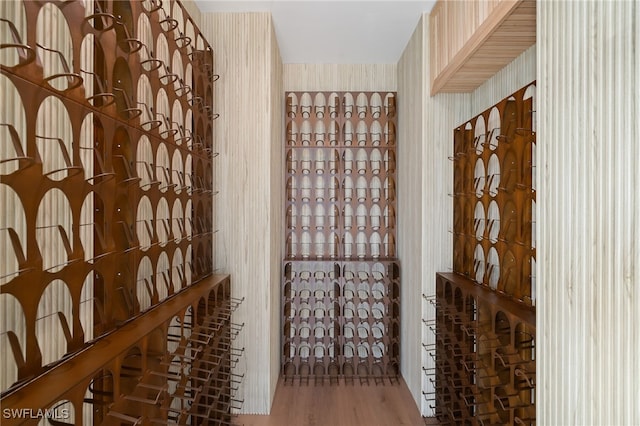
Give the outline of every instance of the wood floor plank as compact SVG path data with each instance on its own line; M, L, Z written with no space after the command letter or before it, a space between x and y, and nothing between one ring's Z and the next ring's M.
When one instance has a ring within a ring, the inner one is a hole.
M278 384L270 415L240 415L236 420L237 425L253 426L421 426L425 423L402 378L398 384L362 384L357 383L351 384L326 385L284 384L282 378Z

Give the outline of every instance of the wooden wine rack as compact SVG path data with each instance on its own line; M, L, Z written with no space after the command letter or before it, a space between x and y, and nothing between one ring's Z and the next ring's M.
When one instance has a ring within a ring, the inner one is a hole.
M287 258L310 259L395 258L395 216L396 195L395 176L396 114L394 93L311 93L287 93L287 184L286 188Z
M327 379L331 384L341 378L352 381L356 376L362 381L397 378L399 371L399 308L400 276L399 263L395 257L396 199L395 175L396 169L396 94L388 92L287 92L286 181L286 212L287 240L283 282L283 372L286 382L298 379L303 382L323 383Z
M232 366L241 352L232 349L232 341L240 326L231 324L230 316L238 301L230 298L229 277L213 277L213 169L216 157L212 129L217 116L213 102L214 71L213 50L182 5L176 1L67 0L2 2L0 53L2 98L13 105L1 111L0 194L3 198L1 239L4 249L0 279L0 299L4 313L0 333L3 350L3 408L63 409L72 415L55 424L205 424L229 424L234 392ZM35 423L18 417L5 420L10 424Z
M342 378L350 382L357 378L362 383L372 381L377 383L397 379L399 372L400 331L399 327L400 293L399 263L393 261L285 261L283 320L284 324L283 359L283 373L286 383L297 379L301 382L324 383L326 378L331 383L336 383Z
M436 318L423 321L435 336L434 343L424 346L436 365L434 369L424 369L434 391L424 394L440 424L473 425L502 424L535 425L535 419L535 208L535 86L533 82L456 129L454 133L454 218L454 239L453 274L438 274L436 278L436 294L426 298L435 306Z
M37 424L40 419L33 414L45 409L51 411L51 424L61 425L184 424L207 424L228 425L232 424L231 407L239 408L241 404L234 396L243 376L234 372L234 367L243 353L243 348L233 349L233 343L242 326L231 322L231 315L241 300L232 299L229 276L213 275L193 284L188 291L182 291L103 337L94 341L81 351L69 355L64 361L52 366L39 376L6 393L2 398L3 408L16 415L3 415L3 425Z
M534 304L535 276L535 146L536 138L534 122L535 86L533 82L456 129L454 133L454 230L454 249L453 270L483 285L529 305Z
M536 384L535 353L535 311L456 274L437 274L436 295L428 300L436 307L436 319L429 324L436 337L434 347L427 348L434 355L435 371L430 376L435 392L427 396L441 424L472 425L509 424L535 425L535 388Z

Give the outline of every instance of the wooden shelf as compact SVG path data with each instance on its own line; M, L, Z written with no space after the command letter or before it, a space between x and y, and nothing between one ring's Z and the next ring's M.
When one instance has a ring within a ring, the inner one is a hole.
M431 96L440 93L470 93L536 42L536 2L532 0L504 0L496 2L481 1L477 2L448 2L440 0L433 9L430 18L430 58Z

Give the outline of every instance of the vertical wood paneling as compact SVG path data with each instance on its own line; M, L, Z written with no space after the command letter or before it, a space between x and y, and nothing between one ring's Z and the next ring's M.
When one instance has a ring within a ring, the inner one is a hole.
M469 112L469 95L457 94L439 94L427 100L425 120L425 133L423 141L425 148L422 159L423 171L421 176L423 197L423 214L421 219L423 223L422 243L421 275L422 279L420 291L415 291L413 297L417 298L422 294L431 295L435 294L435 276L437 272L452 270L453 244L451 231L453 227L453 200L450 195L453 190L453 164L447 159L453 155L453 129ZM422 318L429 319L435 318L435 311L432 305L419 298L421 304ZM421 327L422 343L433 344L435 337L432 332L425 329L421 323L416 323ZM432 356L422 351L422 365L427 368L433 368L434 364ZM431 383L422 375L422 390L426 392L433 391ZM428 415L432 413L423 397L421 406L423 414Z
M422 252L423 220L423 192L422 181L423 167L422 163L423 153L426 149L424 141L425 131L425 107L426 95L424 29L422 18L416 28L398 63L398 135L399 145L397 151L398 172L397 181L398 192L397 251L402 266L401 317L401 370L406 383L416 403L420 408L421 373L420 369L422 353L420 344L421 338L421 324L420 292L423 280L421 266L424 257Z
M453 129L470 114L470 94L441 94L429 97L428 40L428 20L426 14L419 23L398 64L399 125L398 170L398 251L403 270L402 285L402 373L410 390L423 415L433 415L421 393L431 391L431 384L423 373L420 367L433 368L433 359L423 349L421 343L431 343L434 336L423 327L421 318L433 318L435 314L431 305L422 302L421 294L435 294L435 273L452 269L452 239L449 231L452 227L452 200L449 194L452 190L453 168L448 158L453 152Z
M284 85L285 91L397 91L397 64L284 64Z
M215 242L215 266L221 272L232 274L234 297L245 297L245 301L236 312L234 323L245 323L245 329L237 340L237 346L246 348L245 365L240 367L246 375L238 397L244 400L243 411L247 413L269 413L279 369L279 280L282 255L282 178L278 176L283 172L280 135L275 141L273 135L282 133L282 127L273 126L282 120L282 95L273 95L276 90L282 93L281 81L281 61L278 55L271 17L266 13L217 13L202 15L202 26L205 37L211 42L216 53L216 72L222 76L215 84L215 104L220 115L214 126L214 137L220 155L216 165L216 182L220 191L214 208L218 232Z
M636 2L591 1L587 2L538 2L538 77L539 85L538 128L538 208L539 212L538 239L538 328L542 330L538 346L538 420L550 424L640 424L640 297L640 152L640 5Z
M425 129L422 179L423 187L423 220L424 225L422 237L423 256L422 261L422 285L420 293L428 295L435 294L435 277L437 272L452 270L453 252L453 240L451 232L453 228L453 200L451 196L453 189L453 164L449 159L453 154L453 129L470 115L470 94L447 94L443 93L426 99ZM422 300L422 318L429 319L435 318L435 311L432 305ZM433 358L423 350L422 356L423 366L430 368L434 366ZM429 344L435 338L432 332L426 330L420 322L422 328L423 342ZM426 392L432 391L432 384L422 374L422 390ZM421 399L422 414L432 414L424 398ZM425 81L430 81L428 75ZM415 297L421 296L416 292ZM428 35L428 28L424 32Z
M534 45L528 49L479 87L475 91L471 93L471 117L479 114L519 89L536 80L536 46Z
M271 270L271 299L272 303L271 318L271 339L273 343L270 347L271 359L270 395L274 397L280 370L280 350L281 330L280 326L281 296L282 259L284 255L285 226L284 222L285 188L285 173L284 134L284 113L285 105L283 81L284 69L275 33L275 29L270 19L270 63L271 71L270 100L271 138L270 179L271 207L270 212L271 226L270 230L271 256L270 260Z

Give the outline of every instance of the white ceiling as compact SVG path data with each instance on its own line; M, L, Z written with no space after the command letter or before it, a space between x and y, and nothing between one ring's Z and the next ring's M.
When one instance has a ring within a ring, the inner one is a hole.
M436 0L382 1L292 0L234 1L195 0L202 12L271 12L283 63L378 64L395 64L399 59L423 12L429 12Z

